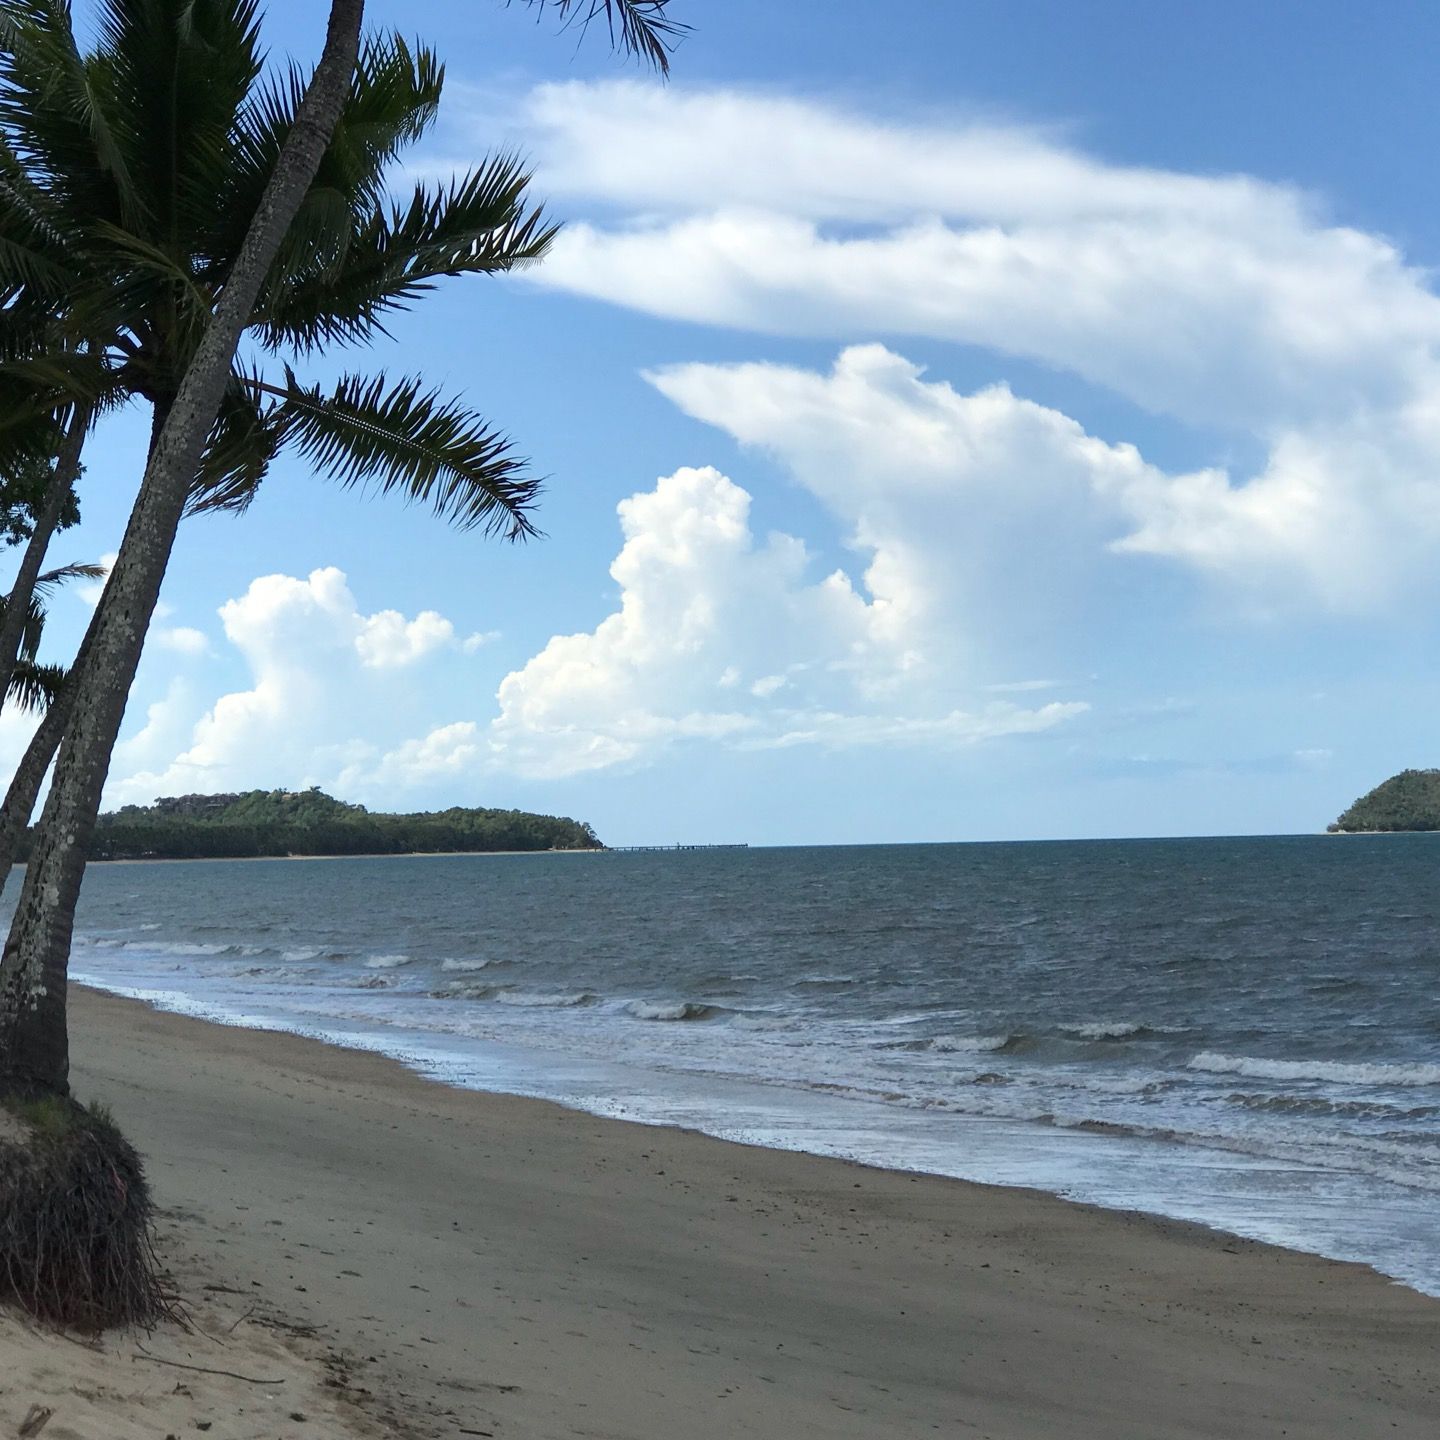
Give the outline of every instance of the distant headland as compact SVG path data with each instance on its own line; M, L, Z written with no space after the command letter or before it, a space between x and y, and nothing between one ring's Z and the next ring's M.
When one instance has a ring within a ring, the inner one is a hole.
M587 823L515 810L456 807L441 811L404 814L371 813L363 806L336 799L317 788L300 791L277 790L158 798L151 806L129 805L100 816L88 851L95 860L242 858L570 850L599 850L605 848Z
M1407 769L1388 779L1354 802L1328 829L1330 833L1395 832L1423 832L1440 830L1440 769Z

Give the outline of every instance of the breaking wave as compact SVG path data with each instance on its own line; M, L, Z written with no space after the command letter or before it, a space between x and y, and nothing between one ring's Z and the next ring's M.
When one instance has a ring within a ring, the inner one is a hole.
M1360 1063L1317 1060L1292 1061L1227 1055L1207 1051L1197 1055L1188 1062L1188 1068L1209 1073L1243 1075L1251 1078L1284 1081L1312 1081L1354 1085L1387 1086L1440 1086L1440 1064Z

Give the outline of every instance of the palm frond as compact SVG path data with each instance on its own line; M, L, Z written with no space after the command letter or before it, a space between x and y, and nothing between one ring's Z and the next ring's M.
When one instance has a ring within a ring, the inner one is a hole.
M86 64L98 108L107 116L114 141L123 154L135 201L149 222L145 228L127 225L138 235L174 252L177 241L210 222L218 191L225 183L235 145L234 120L262 68L257 0L98 0L96 49Z
M58 697L68 680L69 673L66 667L50 664L39 664L32 661L19 660L12 674L7 699L24 711L36 713L46 710Z
M289 441L313 467L345 486L374 487L385 493L399 491L462 529L476 528L517 541L537 533L528 514L538 496L539 480L526 474L524 461L513 454L511 443L474 413L407 377L391 385L385 377L343 376L328 394L301 384L287 366L285 386L264 385L265 392L280 398L277 417Z
M68 0L0 0L0 130L35 181L57 199L57 208L86 217L110 216L133 227L143 221L144 207L130 171L126 147L104 106L104 89L76 45Z
M0 426L21 421L30 415L50 413L66 405L78 403L90 408L103 403L115 384L115 372L107 357L94 351L56 348L48 351L0 360L0 411L8 404L13 407L12 413L0 416Z
M691 27L670 17L667 7L670 0L523 0L539 11L554 9L566 26L577 25L584 32L596 21L603 18L613 45L651 65L661 74L669 76L671 51Z
M274 268L279 276L332 266L343 254L353 228L353 215L375 209L385 196L385 170L404 148L418 140L435 120L445 72L432 50L412 46L396 33L368 37L362 45L348 99L324 155L305 205L288 234ZM226 263L233 257L291 127L305 88L305 74L293 65L255 91L238 115L236 150L223 204L217 207L218 227L212 249L217 260ZM337 231L322 224L336 216L335 197L343 210L344 226Z
M384 318L432 288L438 277L505 272L538 261L550 247L559 228L547 222L542 207L528 204L525 197L531 176L517 156L501 154L440 190L418 184L408 207L376 208L352 238L343 264L334 271L274 277L257 310L259 337L267 346L307 351L331 344L362 343L384 328Z
M88 562L77 562L62 566L39 575L34 582L34 592L36 596L45 597L55 588L76 579L88 579L93 580L106 578L108 571L104 565Z
M232 375L187 502L187 515L219 510L242 512L250 505L283 440L283 426L276 417L277 406L267 401L259 377L239 371Z

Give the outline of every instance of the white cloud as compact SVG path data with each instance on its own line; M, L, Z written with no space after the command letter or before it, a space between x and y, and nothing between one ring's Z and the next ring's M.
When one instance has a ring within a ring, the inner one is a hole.
M360 762L341 773L337 782L342 793L356 786L379 786L401 793L439 781L472 777L480 771L487 751L478 726L474 721L460 721L435 728L423 737L407 740L375 759Z
M222 695L200 713L192 690L178 681L148 710L144 725L118 748L107 801L147 801L155 795L279 784L368 785L371 790L417 783L441 764L436 746L406 741L403 726L411 722L406 693L396 691L391 672L398 666L412 667L454 643L454 626L432 610L410 619L393 610L362 614L341 570L327 566L302 579L278 574L256 578L244 595L226 602L219 611L226 640L241 654L252 676L251 687ZM421 745L413 755L406 745Z
M845 350L829 374L773 365L685 365L654 372L650 380L687 413L776 455L843 525L853 548L869 558L863 579L875 602L870 624L910 666L960 676L980 654L1010 666L1022 638L1056 628L1111 547L1123 543L1173 481L1145 462L1133 447L1107 445L1058 412L1018 398L1001 385L963 396L944 383L925 381L919 368L877 344Z
M621 591L619 607L591 632L554 637L542 651L501 683L490 739L497 763L535 775L558 776L646 760L671 743L694 739L752 748L802 744L961 743L1048 728L1086 709L1073 701L1029 712L1005 703L990 703L977 713L942 703L957 683L943 617L920 636L937 642L930 654L917 649L914 616L931 613L925 578L898 540L867 539L877 552L867 574L870 596L859 593L842 571L812 579L813 562L802 541L777 533L760 542L750 528L750 495L713 468L679 470L618 507L626 543L610 569Z
M433 611L424 611L409 622L398 611L388 610L366 618L356 638L356 648L366 666L373 668L392 668L410 665L454 641L454 628L450 621Z
M497 630L471 633L462 643L461 647L465 654L473 654L501 638L501 632Z
M155 627L150 631L149 641L163 648L179 654L194 657L206 654L209 650L209 641L202 631L189 627Z
M984 124L898 124L806 101L726 91L579 83L537 88L522 105L522 127L546 188L592 208L590 222L571 224L531 281L674 317L774 333L816 336L915 335L979 346L1061 367L1166 417L1248 436L1267 458L1253 476L1214 468L1171 477L1147 470L1123 504L1130 528L1110 538L1132 551L1180 561L1261 600L1355 610L1383 605L1432 572L1440 535L1440 304L1425 275L1384 238L1328 222L1318 202L1292 189L1241 176L1211 177L1108 164L1033 130Z

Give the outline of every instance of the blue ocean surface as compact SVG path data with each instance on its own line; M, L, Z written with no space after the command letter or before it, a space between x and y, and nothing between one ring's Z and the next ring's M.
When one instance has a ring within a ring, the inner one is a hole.
M980 1180L1040 1187L1069 1197L1200 1221L1236 1233L1365 1263L1432 1294L1440 1285L1440 835L718 850L659 854L579 854L95 865L86 877L71 968L76 979L167 1008L238 1024L285 1029L383 1051L451 1084L540 1096L604 1115L697 1128L723 1137Z

